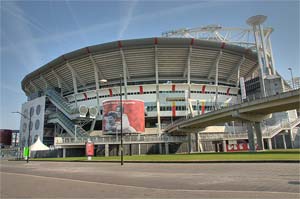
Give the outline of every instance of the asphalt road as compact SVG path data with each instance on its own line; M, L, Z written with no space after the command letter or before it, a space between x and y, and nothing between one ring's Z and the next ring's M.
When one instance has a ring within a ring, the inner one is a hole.
M274 198L300 198L300 165L296 163L252 163L198 164L146 164L140 163L126 164L122 167L116 163L85 163L63 162L31 162L28 164L18 161L0 161L1 171L1 198L116 198Z

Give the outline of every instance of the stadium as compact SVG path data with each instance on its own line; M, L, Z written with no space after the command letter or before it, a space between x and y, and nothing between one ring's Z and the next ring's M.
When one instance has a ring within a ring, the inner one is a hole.
M184 134L171 135L164 133L164 128L177 120L188 118L206 113L248 100L282 92L289 89L288 85L275 70L270 37L272 28L264 28L260 36L265 43L254 42L253 29L224 28L217 25L212 25L196 29L182 29L165 33L160 37L116 41L85 47L62 55L27 75L22 82L22 88L28 98L28 102L24 103L22 107L22 117L20 127L21 136L20 140L21 146L32 145L39 139L46 145L59 149L63 148L63 156L79 155L84 153L85 141L92 140L95 144L97 153L105 155L118 155L120 138L120 128L118 118L122 117L131 129L124 132L125 154L159 153L199 151L226 151L226 145L248 141L238 139L226 140L226 134L234 135L245 131L244 124L238 122L224 123L208 128L198 130L196 136L191 136ZM275 126L284 120L298 121L296 110L275 114L264 125ZM281 131L272 137L273 145L287 147L292 146L292 141L286 143L285 139L290 140L293 129L290 134L286 133L282 136ZM238 33L239 40L223 36L225 32ZM252 40L244 41L248 35L252 35ZM123 114L120 115L120 103ZM122 98L122 105L119 99Z

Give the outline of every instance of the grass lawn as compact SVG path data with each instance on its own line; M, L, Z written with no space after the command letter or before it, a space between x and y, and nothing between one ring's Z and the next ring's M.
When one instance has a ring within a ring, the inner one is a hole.
M270 160L300 160L300 149L293 149L289 150L277 150L257 152L252 153L248 152L219 153L203 153L183 154L161 155L142 155L124 156L124 160L131 161L227 161L225 160L232 161L238 161ZM87 160L87 157L69 157L65 158L36 158L32 160L37 160L70 161L83 161ZM100 156L102 157L93 157L92 160L97 161L120 161L120 156L114 156L106 157Z

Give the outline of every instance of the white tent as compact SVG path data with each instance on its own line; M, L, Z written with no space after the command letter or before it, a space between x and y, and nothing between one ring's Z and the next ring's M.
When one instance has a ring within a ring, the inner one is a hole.
M41 142L40 138L39 137L36 142L30 146L30 151L38 151L49 150L49 147L48 147Z

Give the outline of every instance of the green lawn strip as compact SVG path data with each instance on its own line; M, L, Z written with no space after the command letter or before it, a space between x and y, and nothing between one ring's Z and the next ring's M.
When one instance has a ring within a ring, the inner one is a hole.
M264 160L300 160L300 150L295 150L283 151L268 151L253 153L246 152L230 153L207 153L185 154L159 155L144 155L136 156L138 155L130 156L124 156L124 160L131 161L227 161L231 161ZM87 160L87 157L69 157L65 158L39 158L33 159L36 160L71 161L83 161ZM121 156L115 156L105 157L93 157L92 160L97 161L119 161Z

